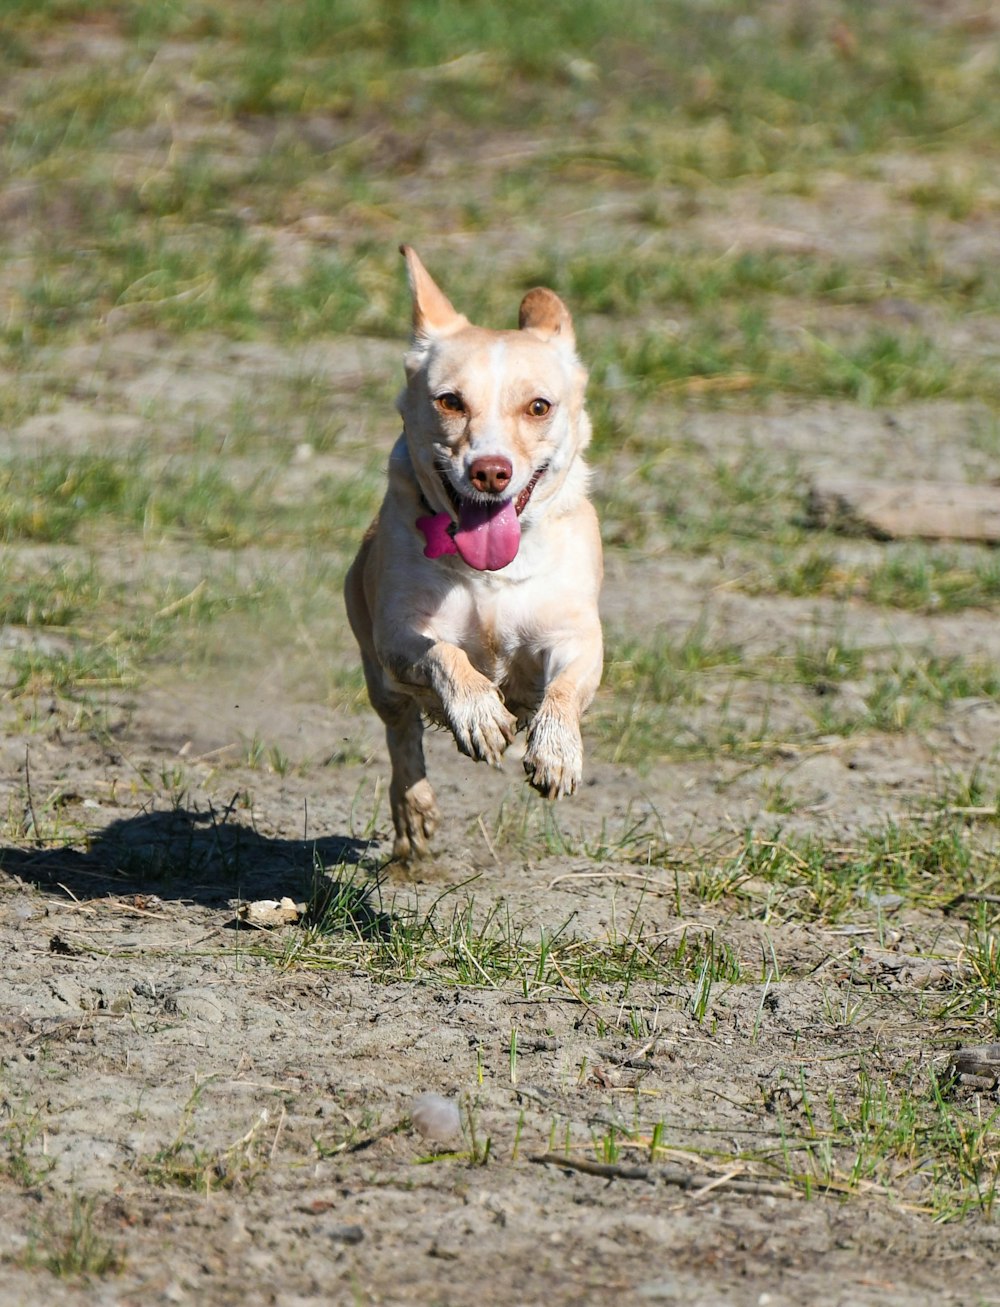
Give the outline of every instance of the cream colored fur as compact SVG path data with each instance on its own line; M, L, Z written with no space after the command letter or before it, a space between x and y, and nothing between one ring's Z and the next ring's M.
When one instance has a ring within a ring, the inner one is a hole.
M524 297L517 331L490 331L473 326L451 306L412 250L404 247L413 298L413 340L405 359L407 381L398 401L404 429L390 456L387 494L346 578L345 597L350 621L360 647L371 702L385 723L392 770L390 800L396 836L394 854L402 860L425 854L439 815L425 772L422 739L424 717L449 728L463 754L496 766L520 726L528 727L524 768L531 784L550 799L573 793L582 775L581 715L597 691L602 669L602 638L598 610L603 561L597 519L587 496L588 472L581 456L591 436L584 404L586 375L576 355L570 314L554 292L538 288ZM507 459L511 468L509 495L517 499L544 465L520 517L521 539L516 557L498 571L477 571L456 554L428 559L416 521L430 512L458 515L444 479L463 497L478 498L469 473L477 459ZM538 398L552 406L541 417Z

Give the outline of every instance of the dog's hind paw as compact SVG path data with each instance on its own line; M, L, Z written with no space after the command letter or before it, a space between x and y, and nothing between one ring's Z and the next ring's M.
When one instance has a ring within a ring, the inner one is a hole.
M583 750L579 729L574 725L543 711L536 716L529 730L523 765L530 784L545 797L555 799L573 794L582 779Z
M424 779L413 785L393 807L393 819L396 832L393 853L395 859L406 862L427 856L430 851L429 841L440 820L440 815L431 785Z
M462 705L448 712L449 725L460 751L477 761L483 761L495 767L500 767L503 754L513 739L517 728L516 719L505 707L496 691L492 688L487 692L471 697Z

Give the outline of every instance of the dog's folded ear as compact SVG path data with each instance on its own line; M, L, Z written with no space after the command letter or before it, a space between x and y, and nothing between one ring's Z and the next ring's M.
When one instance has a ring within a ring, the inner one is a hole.
M536 287L526 293L521 303L519 313L519 327L523 330L528 330L541 339L548 341L555 338L571 350L575 348L575 338L570 313L563 301L552 291L543 287Z
M415 343L433 336L447 336L469 325L465 316L458 313L427 271L414 249L404 243L399 250L405 259L413 303L413 335Z

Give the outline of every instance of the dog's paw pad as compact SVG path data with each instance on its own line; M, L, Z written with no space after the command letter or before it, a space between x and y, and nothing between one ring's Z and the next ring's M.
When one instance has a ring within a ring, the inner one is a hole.
M555 799L573 794L582 779L583 750L579 730L560 720L539 714L529 731L528 745L523 762L524 770L531 785L545 797Z

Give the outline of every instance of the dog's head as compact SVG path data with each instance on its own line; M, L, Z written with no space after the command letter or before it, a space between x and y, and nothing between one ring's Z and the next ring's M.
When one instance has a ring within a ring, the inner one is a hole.
M458 553L475 569L495 571L509 564L518 552L522 527L529 528L558 495L591 434L583 404L587 376L577 357L570 313L557 294L541 287L527 292L520 306L519 330L493 331L472 326L449 302L411 248L403 245L413 300L413 337L405 362L407 383L398 401L410 456L425 501L438 514L448 513L453 525L448 529Z

